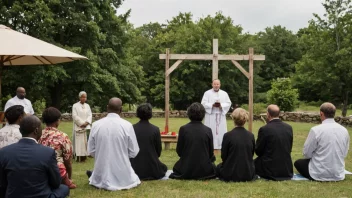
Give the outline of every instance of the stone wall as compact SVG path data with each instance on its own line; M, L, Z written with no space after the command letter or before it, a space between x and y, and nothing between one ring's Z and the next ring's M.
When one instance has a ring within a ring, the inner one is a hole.
M280 113L280 118L284 121L302 122L305 123L320 123L320 117L318 113L293 112L284 112ZM343 125L348 126L352 126L352 117L347 117L336 116L335 121ZM172 118L187 118L187 114L186 111L171 111L169 117ZM136 117L136 113L134 112L123 112L120 116L127 118L131 118ZM93 116L93 120L98 120L106 116L108 114L106 113L94 113ZM71 114L65 113L66 114L62 114L62 116L61 120L64 121L72 121L72 117ZM163 118L164 116L164 112L153 112L153 117L156 118ZM266 114L262 114L260 115L254 115L254 120L261 120L262 116L265 120ZM230 119L230 114L228 113L226 118Z

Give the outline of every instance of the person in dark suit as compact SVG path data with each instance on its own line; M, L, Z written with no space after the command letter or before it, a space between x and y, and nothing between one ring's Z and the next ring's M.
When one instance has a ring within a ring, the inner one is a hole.
M290 180L293 175L293 166L291 156L292 147L293 139L293 131L291 126L283 122L279 118L280 110L277 105L269 105L267 109L267 117L268 123L264 126L259 129L255 152L258 156L255 160L255 164L256 174L265 179L281 181L282 180Z
M149 122L149 120L152 116L152 106L148 103L142 104L137 108L137 117L141 119L138 123L133 125L137 140L140 150L136 157L130 159L133 168L135 172L141 180L153 180L160 179L164 177L167 170L167 166L161 162L160 162L159 158L161 154L162 148L161 141L161 137L159 128Z
M20 124L20 131L23 138L19 140L19 142L5 147L0 150L0 197L13 198L63 198L69 195L69 189L66 185L61 185L61 178L57 164L55 151L51 148L43 146L37 142L41 136L42 132L40 119L33 115L31 115L23 118Z
M173 173L168 177L174 179L211 179L216 177L216 168L214 164L215 158L214 153L213 138L211 129L203 124L202 121L205 115L205 110L203 106L199 103L193 103L187 110L187 114L191 122L185 125L180 127L178 141L176 150L178 155L180 158L176 163L173 168Z
M222 142L221 155L223 162L217 166L217 174L220 180L227 181L240 182L251 181L256 178L254 163L253 158L255 146L255 142L254 135L243 127L247 120L249 116L247 111L241 108L236 108L231 115L236 127L232 130L226 133L225 134Z

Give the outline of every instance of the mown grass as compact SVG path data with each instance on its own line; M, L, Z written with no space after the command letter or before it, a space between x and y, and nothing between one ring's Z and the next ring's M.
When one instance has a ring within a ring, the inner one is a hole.
M325 183L306 181L290 181L278 182L259 180L254 182L240 183L227 183L216 180L202 181L179 181L175 180L159 181L150 181L144 182L139 186L133 189L128 190L111 192L103 190L96 189L88 184L88 180L85 171L93 168L95 159L89 158L87 162L83 163L78 163L74 162L73 167L73 180L78 185L77 189L71 190L71 197L93 198L98 197L107 197L111 198L116 197L352 197L352 175L346 176L346 180L339 182L329 182ZM306 123L297 123L287 122L293 126L294 132L294 141L292 153L293 160L301 158L303 145L309 130L314 125ZM171 170L178 157L176 153L174 144L168 151L163 150L161 159ZM180 126L188 122L188 119L176 118L170 119L170 131L174 131L178 132ZM72 134L72 122L62 122L59 128L71 136ZM164 129L164 118L154 118L150 121L162 130ZM352 158L350 152L346 160L346 169L352 171ZM263 126L263 122L254 122L254 133L256 137L259 127ZM228 119L228 129L232 129L233 125ZM139 119L127 119L132 123L136 123ZM221 159L218 154L216 163L220 163ZM351 128L348 129L351 136Z

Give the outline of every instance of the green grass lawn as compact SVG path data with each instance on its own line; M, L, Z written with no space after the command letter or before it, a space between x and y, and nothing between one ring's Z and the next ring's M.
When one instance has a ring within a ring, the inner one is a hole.
M111 192L103 190L96 189L88 184L88 180L85 171L93 168L94 162L94 158L90 158L84 163L73 163L73 180L79 187L71 191L71 197L80 197L84 198L107 197L111 198L114 197L352 197L352 175L348 175L344 181L338 182L326 182L326 183L306 181L290 181L278 182L259 180L254 182L238 183L227 183L216 180L202 181L180 181L176 180L158 181L150 181L144 182L138 187L128 190ZM294 132L294 141L292 155L293 160L301 158L303 145L309 131L313 124L287 122L293 126ZM160 159L171 169L178 158L176 153L175 144L171 146L171 150L163 151ZM189 121L181 118L176 119L172 118L170 121L170 131L174 131L178 132L179 127ZM72 122L62 122L59 128L71 136L72 134ZM164 118L155 118L150 121L163 131L165 119ZM352 158L350 152L346 160L346 169L352 172ZM259 127L263 126L263 122L254 122L254 133L256 137ZM228 130L233 128L232 122L228 119ZM128 119L131 123L135 123L139 120L135 119ZM217 156L216 164L221 162L220 156ZM348 129L351 136L351 128Z

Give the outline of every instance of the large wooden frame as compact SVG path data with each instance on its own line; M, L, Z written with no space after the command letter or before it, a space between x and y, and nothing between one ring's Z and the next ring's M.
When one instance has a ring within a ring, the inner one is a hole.
M252 132L253 118L253 60L261 61L265 60L265 55L254 55L254 51L253 48L249 48L249 55L224 55L218 54L218 39L213 39L213 54L170 54L170 49L166 49L166 54L159 54L159 59L165 59L165 131L168 132L169 120L169 95L170 75L182 62L184 60L212 60L212 79L218 79L218 60L229 60L248 78L249 82L249 123L248 130ZM249 73L237 62L243 60L249 60ZM177 60L170 68L169 66L169 60Z

